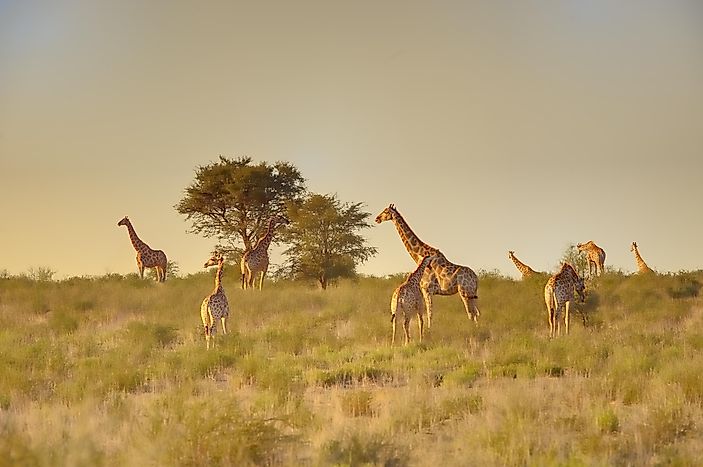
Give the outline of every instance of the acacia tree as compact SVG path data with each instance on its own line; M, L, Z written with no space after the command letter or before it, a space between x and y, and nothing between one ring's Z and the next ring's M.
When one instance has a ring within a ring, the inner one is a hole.
M367 240L356 231L370 227L368 219L371 214L362 210L362 203L341 203L335 195L311 194L301 203L289 203L288 209L290 224L283 235L284 241L291 245L283 253L287 258L279 273L284 277L295 279L315 279L325 290L331 281L341 277L353 277L356 273L356 266L376 254L377 248L365 245Z
M299 199L305 191L305 181L296 167L289 163L280 162L270 165L265 162L253 164L251 158L245 157L230 159L220 156L218 161L197 168L194 182L186 188L184 197L174 208L193 223L190 232L217 238L221 243L217 249L232 252L242 252L237 243L239 239L244 245L244 250L250 249L265 232L267 219L273 215L285 215L287 203Z

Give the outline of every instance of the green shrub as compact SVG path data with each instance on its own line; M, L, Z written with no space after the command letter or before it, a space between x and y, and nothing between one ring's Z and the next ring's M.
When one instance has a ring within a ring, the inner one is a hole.
M409 465L409 456L406 448L401 445L396 444L394 440L381 435L364 432L345 432L338 438L326 442L322 448L323 452L321 463L325 465L346 465L350 466L373 465L396 466Z
M614 433L620 431L620 423L619 419L617 415L612 409L608 408L597 415L596 422L598 428L601 433Z

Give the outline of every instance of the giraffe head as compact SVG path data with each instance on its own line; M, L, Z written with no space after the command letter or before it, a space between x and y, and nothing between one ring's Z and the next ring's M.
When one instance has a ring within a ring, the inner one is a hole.
M223 255L219 252L215 252L208 261L204 264L204 268L207 268L211 266L215 266L220 264L225 261Z
M126 226L129 222L129 220L127 216L124 216L124 218L120 220L117 224L119 226Z
M512 258L514 255L514 251L508 251L508 255L509 259L513 259Z
M633 252L637 249L637 245L636 242L632 242L630 251Z
M588 242L584 243L579 243L576 245L578 250L583 252L593 248L596 246L591 239Z
M269 220L270 225L274 226L279 225L289 225L290 221L286 216L282 215L273 215Z
M375 218L375 222L378 224L383 223L381 222L392 220L397 212L395 208L394 204L391 204L386 208Z

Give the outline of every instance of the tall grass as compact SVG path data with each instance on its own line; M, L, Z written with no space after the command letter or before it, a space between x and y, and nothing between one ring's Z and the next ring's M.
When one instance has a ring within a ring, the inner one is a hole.
M458 297L435 297L432 326L422 343L391 347L389 299L400 278L345 280L325 291L288 282L266 283L264 291L242 291L226 273L224 281L232 312L226 336L218 332L214 348L207 352L198 313L201 300L212 288L211 272L154 283L132 275L52 281L45 277L3 277L0 282L0 458L12 465L207 465L301 465L447 465L694 464L703 446L703 363L699 356L703 348L702 272L639 276L610 272L588 281L586 305L576 305L570 335L548 340L547 316L542 294L546 275L517 282L494 274L482 274L479 290L481 315L478 324L470 322Z

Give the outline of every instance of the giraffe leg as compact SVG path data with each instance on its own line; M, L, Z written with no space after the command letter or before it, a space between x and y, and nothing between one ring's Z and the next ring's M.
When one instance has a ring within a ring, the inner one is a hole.
M247 286L246 288L249 289L253 289L254 277L254 272L250 269L248 269L247 274L246 280Z
M145 278L144 277L144 267L141 261L137 260L138 269L140 276L141 279Z
M426 289L421 289L422 293L427 317L427 328L429 329L431 328L432 308L432 297L430 292Z
M409 326L410 320L410 316L404 313L404 320L403 324L405 336L405 343L406 347L409 344L410 340Z
M463 303L464 303L465 310L469 319L477 323L477 319L479 314L478 309L474 302L474 298L469 298L465 290L460 289L459 293Z
M423 314L421 308L419 308L417 313L419 332L419 342L422 342L424 329Z
M565 334L568 335L569 333L569 323L570 317L569 315L570 301L565 302Z
M262 290L263 283L266 272L266 270L262 270L261 273L259 283L259 290Z
M223 335L227 334L226 325L226 316L222 316L221 318L221 322L223 331Z
M396 332L396 315L394 312L391 317L392 329L392 346L394 345Z

